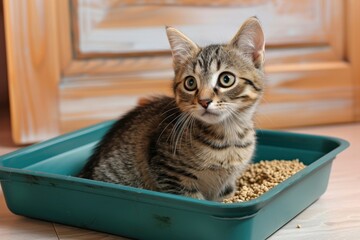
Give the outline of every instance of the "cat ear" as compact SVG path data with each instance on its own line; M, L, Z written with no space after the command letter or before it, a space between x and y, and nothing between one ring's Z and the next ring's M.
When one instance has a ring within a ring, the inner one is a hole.
M185 63L188 59L196 54L197 54L200 49L199 47L186 36L182 33L176 29L172 27L166 27L166 31L171 48L175 70L177 69Z
M265 40L263 31L259 20L255 17L251 17L245 21L239 30L230 42L230 46L234 47L240 51L243 54L251 58L256 68L261 68L264 62L265 58Z

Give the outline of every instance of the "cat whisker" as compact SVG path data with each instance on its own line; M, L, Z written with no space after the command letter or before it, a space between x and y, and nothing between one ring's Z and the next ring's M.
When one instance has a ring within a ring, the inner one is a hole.
M160 115L162 116L163 115L167 115L168 113L169 112L175 110L179 109L177 108L179 107L174 107L172 108L171 108L165 111Z
M157 142L160 140L165 131L173 122L178 120L181 116L182 115L179 115L177 116L173 119L167 124L159 135ZM168 136L167 141L168 141L170 136ZM167 118L171 117L172 116L168 116ZM166 120L164 119L162 122L163 122Z
M175 133L175 135L172 131L172 142L176 141L175 142L174 147L174 153L175 155L176 151L179 141L180 141L180 146L181 148L182 137L183 139L183 135L187 130L187 134L185 135L190 135L191 138L191 136L190 129L186 127L190 125L194 118L193 119L193 114L190 112L184 112L182 117L178 119L178 120L173 129ZM193 106L187 106L188 110L189 109L193 108Z
M179 113L181 114L177 116L166 125L160 134L157 141L159 141L159 140L168 127L175 121L179 120L180 117L181 119L182 114L184 114L184 112L183 112L181 113ZM165 119L162 120L158 126L161 126L164 121L165 121L171 117L175 114L178 114L178 112L175 112L173 113L165 118ZM178 109L178 107L175 107L168 110L164 112L169 112L167 111ZM186 111L188 107L189 108L192 106L188 106L184 108ZM170 136L167 138L167 142L169 140Z
M184 133L184 130L186 126L189 121L190 115L184 112L182 118L179 119L176 125L177 125L173 130L175 129L175 134L173 134L174 138L173 140L175 141L174 148L174 156L176 153L176 149L179 141L180 139L180 148L181 146L181 140Z
M234 109L230 107L228 107L225 109L231 113L231 115L230 120L234 120L231 118L235 118L234 124L239 125L239 123L247 122L247 119L243 118L239 112Z
M191 116L191 120L189 130L189 136L190 142L190 146L192 146L192 139L194 124L196 119L195 118L192 113Z

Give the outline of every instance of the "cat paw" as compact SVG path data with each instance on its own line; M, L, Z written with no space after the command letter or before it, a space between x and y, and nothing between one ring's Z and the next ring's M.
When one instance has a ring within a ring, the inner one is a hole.
M198 192L188 192L183 195L185 196L201 200L205 200L205 198L202 193Z
M234 196L235 192L235 187L232 185L227 185L220 193L218 197L218 201L222 201L224 199L230 198Z

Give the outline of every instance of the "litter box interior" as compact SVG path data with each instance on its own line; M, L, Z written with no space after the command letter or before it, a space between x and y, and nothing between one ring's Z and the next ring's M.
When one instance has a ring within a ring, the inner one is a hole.
M2 161L2 166L34 171L39 171L63 175L69 176L76 176L84 166L91 155L99 140L107 131L111 125L108 125L74 136L74 134L60 138L62 139L58 143L56 138L48 142L49 147L32 148L31 157L27 154L22 153L17 157L13 156ZM294 137L280 132L276 133L263 130L257 130L257 148L253 158L253 162L258 162L261 160L284 159L298 159L306 165L309 165L333 149L337 147L337 144L331 141L327 141L321 138L317 139L312 136L303 135ZM54 140L57 144L52 144Z

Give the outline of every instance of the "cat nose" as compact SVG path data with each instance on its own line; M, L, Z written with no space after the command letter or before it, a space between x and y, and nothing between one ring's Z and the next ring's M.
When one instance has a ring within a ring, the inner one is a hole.
M206 109L207 109L210 104L212 101L211 99L204 99L200 100L200 98L198 101L201 106Z

